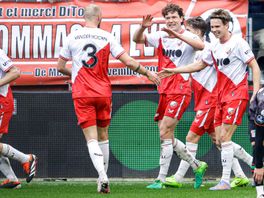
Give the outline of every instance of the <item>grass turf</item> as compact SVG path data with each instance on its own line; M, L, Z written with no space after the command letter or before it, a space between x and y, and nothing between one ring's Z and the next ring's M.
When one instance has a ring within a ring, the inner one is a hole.
M169 188L158 190L147 189L145 188L148 183L144 182L111 182L111 193L106 195L98 194L96 191L97 187L95 182L34 182L27 184L23 182L21 189L0 189L0 197L3 198L87 198L100 197L104 196L116 198L171 198L169 197L176 198L229 198L255 198L256 194L255 189L250 186L246 187L237 188L227 191L209 191L208 188L216 184L214 183L206 183L204 186L197 190L193 189L193 184L185 184L182 188L178 189L173 188Z

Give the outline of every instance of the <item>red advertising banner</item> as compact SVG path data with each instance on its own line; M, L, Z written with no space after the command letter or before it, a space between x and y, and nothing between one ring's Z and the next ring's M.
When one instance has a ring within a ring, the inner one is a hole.
M56 69L56 65L60 49L69 33L81 27L84 23L83 15L84 11L83 9L88 3L84 1L77 0L65 3L0 3L0 48L6 51L9 57L13 60L14 64L20 68L21 72L21 77L14 82L13 85L51 85L64 84L70 82L69 78L60 74ZM103 18L101 28L106 30L112 33L130 55L152 71L156 71L157 63L156 51L153 47L149 47L135 44L132 39L134 33L141 23L143 15L152 14L154 17L154 22L148 32L155 32L165 26L161 13L161 9L169 2L175 1L157 1L151 0L144 3L135 1L131 1L128 3L96 3L102 8L103 14ZM248 5L248 0L226 0L222 1L216 0L188 0L176 1L175 2L184 9L186 17L196 16L200 15L205 19L209 16L212 11L218 8L228 9L234 21L231 28L234 33L245 36L246 28ZM116 85L133 84L152 84L146 78L130 70L118 61L110 57L110 63L109 74L112 84ZM69 61L67 67L72 66Z

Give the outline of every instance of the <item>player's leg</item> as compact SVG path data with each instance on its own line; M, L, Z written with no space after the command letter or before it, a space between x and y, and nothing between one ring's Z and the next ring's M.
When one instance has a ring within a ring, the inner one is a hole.
M172 140L173 138L173 134L175 127L178 122L177 120L166 116L165 115L159 125L160 133L161 146L160 161L160 169L159 174L156 180L151 184L147 186L147 188L154 189L160 189L164 187L163 184L165 181L168 171L172 156L173 152L173 144Z
M264 132L264 126L257 126L256 124L256 140L255 138L256 146L256 152L254 158L256 159L254 159L256 163L256 167L260 168L263 163L263 159L262 161L264 154L264 148L263 143L264 139L264 135L263 130ZM257 197L259 198L264 197L263 186L263 179L262 177L262 181L257 181L255 177L254 179L256 186Z
M165 185L166 185L179 188L180 187L182 187L183 179L188 170L190 166L190 165L187 161L183 160L181 160L178 168L175 174L170 177L167 177L166 180ZM197 152L198 144L200 137L200 136L191 131L189 131L186 138L186 147L187 149L190 153L192 155L195 157Z
M3 156L18 161L22 164L24 171L25 172L27 176L26 181L29 182L31 181L36 174L36 170L37 160L36 156L32 154L26 154L20 151L8 144L0 142L0 156ZM12 115L12 111L2 111L1 115L1 122L0 129L3 133L7 133L10 119L11 119ZM4 163L7 162L6 159Z
M81 127L87 144L89 154L92 162L99 176L98 182L102 183L108 187L108 177L105 171L104 164L104 159L102 151L98 143L98 135L96 113L96 107L95 103L100 102L100 98L96 99L96 102L94 98L77 98L79 99L74 99L74 105L76 114L78 119L78 123ZM98 187L99 192L101 192L101 184L100 186L100 190ZM103 193L109 193L107 192L102 192Z
M97 107L96 105L97 117L97 128L99 145L102 151L104 159L104 162L105 172L107 172L109 163L109 146L108 131L110 123L111 118L112 106L112 100L109 96L108 98L100 98L101 102L98 102Z
M99 127L98 125L97 130L98 128L98 142L99 146L101 149L103 154L104 160L104 164L105 172L107 172L109 164L109 145L108 132L108 128L110 127L106 126L108 127ZM103 123L105 122L101 121L102 124L104 125Z
M7 179L3 181L0 185L0 188L20 188L21 186L21 184L15 174L12 168L8 158L1 155L0 156L0 170ZM1 139L3 134L0 133L0 139Z
M221 117L222 125L216 127L216 134L221 135L216 137L221 144L221 157L223 170L222 173L221 181L214 187L210 188L210 190L226 190L230 189L230 178L233 161L234 155L236 150L235 150L233 145L234 145L231 139L237 127L237 126L241 124L243 115L246 109L247 104L247 100L235 100L228 103L226 103L222 104L221 112L216 109L215 119ZM221 113L221 115L218 114Z
M232 169L234 173L235 177L232 181L231 184L231 188L239 187L243 187L248 185L250 182L249 180L244 173L237 158L233 157L235 158L233 158Z

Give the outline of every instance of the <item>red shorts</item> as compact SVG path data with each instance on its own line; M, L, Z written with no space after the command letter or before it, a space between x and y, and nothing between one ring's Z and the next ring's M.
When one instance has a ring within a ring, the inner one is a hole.
M196 113L195 119L194 120L190 128L190 132L191 131L200 136L207 132L209 134L214 132L214 120L215 108L208 108L210 109L198 110Z
M95 125L101 127L105 127L110 125L112 106L112 99L109 97L97 97L91 98L93 97L88 97L86 98L77 98L73 100L74 102L75 112L77 116L78 122L78 123L83 129Z
M214 122L215 127L221 126L223 124L236 125L240 125L242 121L243 115L246 110L248 102L248 100L242 99L238 99L240 100L235 100L227 102L221 103L223 104L218 104L216 108Z
M10 120L12 116L14 109L14 102L12 92L10 88L6 97L0 95L0 133L8 133L8 129Z
M187 108L191 100L191 96L185 95L172 95L160 94L159 102L155 117L154 118L155 122L156 121L162 120L164 116L167 116L175 119L180 120L183 114Z

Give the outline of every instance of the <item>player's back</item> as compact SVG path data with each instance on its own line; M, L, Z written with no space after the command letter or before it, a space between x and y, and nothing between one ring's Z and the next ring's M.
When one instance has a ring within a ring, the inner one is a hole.
M108 77L108 67L109 57L110 51L115 57L118 52L124 50L117 46L116 48L116 43L113 38L111 34L101 29L97 28L92 28L84 27L71 33L68 37L66 46L68 45L69 54L72 59L72 71L73 93L73 98L82 97L111 97L111 86L110 81Z

